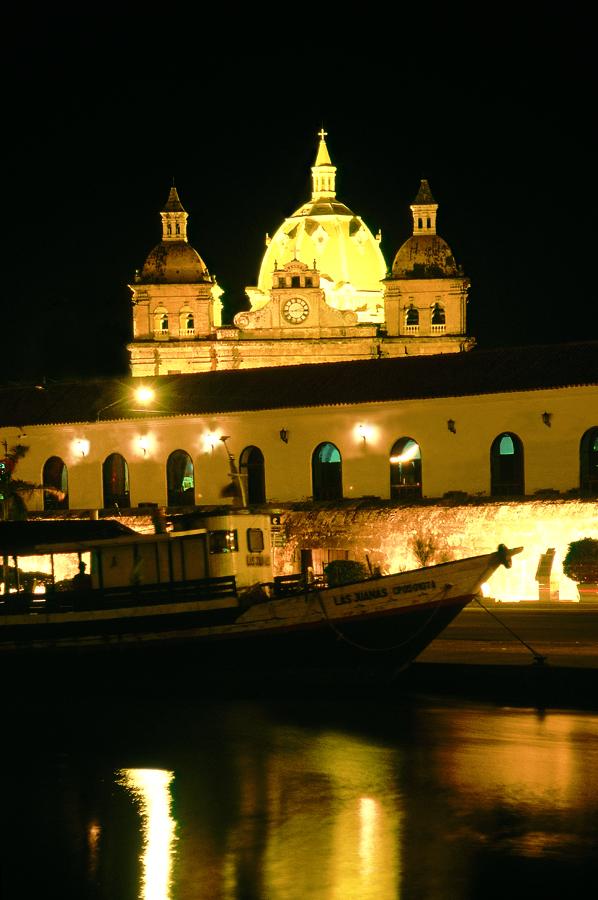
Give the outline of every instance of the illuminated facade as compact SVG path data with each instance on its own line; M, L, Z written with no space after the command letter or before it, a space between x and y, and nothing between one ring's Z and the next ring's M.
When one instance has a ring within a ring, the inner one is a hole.
M221 289L214 282L202 260L187 241L187 215L173 186L162 214L162 241L152 250L130 288L133 295L133 340L129 347L132 374L137 377L336 361L458 352L471 349L475 341L466 335L466 305L469 282L456 264L449 247L436 233L437 206L424 179L412 206L414 232L397 253L390 274L380 248L380 232L375 238L364 222L336 197L336 176L322 130L312 177L312 196L268 238L256 286L246 288L251 308L236 315L232 327L221 327Z
M232 452L250 504L290 509L297 504L312 510L303 524L295 524L293 548L369 553L371 561L393 567L414 565L409 542L417 532L435 536L439 550L460 556L492 551L499 542L526 546L517 570L526 573L521 596L538 596L535 576L541 556L554 548L554 567L559 566L569 541L598 535L598 347L597 343L366 361L220 372L153 379L157 412L132 410L122 382L46 386L44 390L25 388L3 399L1 439L13 447L26 429L29 452L19 465L19 477L64 491L64 501L49 493L33 495L31 510L135 510L138 515L154 504L174 512L240 501L231 481L228 452ZM571 582L557 587L563 597L575 590ZM280 566L293 568L293 560L282 553Z

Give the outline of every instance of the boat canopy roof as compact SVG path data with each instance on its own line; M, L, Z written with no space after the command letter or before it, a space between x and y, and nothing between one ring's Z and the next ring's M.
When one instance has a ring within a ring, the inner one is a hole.
M98 520L80 519L67 519L65 520L44 520L4 521L0 522L0 555L31 555L38 552L35 548L41 545L50 548L42 552L52 552L51 545L78 544L82 542L100 541L139 534L132 529L113 519Z

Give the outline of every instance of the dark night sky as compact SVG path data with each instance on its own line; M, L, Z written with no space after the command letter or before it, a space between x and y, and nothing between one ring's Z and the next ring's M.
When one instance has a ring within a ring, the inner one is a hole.
M465 22L378 22L348 21L334 39L313 41L304 22L292 39L284 28L267 41L252 21L238 22L234 35L223 21L209 26L198 17L180 24L174 11L148 25L114 14L40 15L31 23L15 23L4 60L5 230L2 302L3 381L126 373L130 310L127 283L160 236L159 214L173 177L190 218L190 240L221 284L230 316L244 305L243 286L255 283L265 239L308 196L318 131L323 122L337 175L337 195L376 232L381 227L387 263L411 232L410 205L422 175L428 178L439 206L438 229L471 279L469 329L481 347L574 340L598 337L596 290L596 89L587 22L564 23L544 11L542 22L504 21L476 28Z

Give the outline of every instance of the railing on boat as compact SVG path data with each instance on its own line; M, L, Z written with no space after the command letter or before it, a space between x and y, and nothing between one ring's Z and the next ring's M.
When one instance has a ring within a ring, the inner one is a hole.
M150 585L137 585L85 590L49 591L44 595L20 592L3 596L0 602L0 616L21 613L43 613L97 610L209 600L238 596L235 576L223 576L182 582L165 583Z

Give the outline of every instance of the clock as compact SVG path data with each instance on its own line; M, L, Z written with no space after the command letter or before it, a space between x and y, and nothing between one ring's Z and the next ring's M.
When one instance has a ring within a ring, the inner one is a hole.
M291 298L285 302L282 308L283 317L291 324L297 324L303 322L309 314L310 309L307 301L301 298Z

